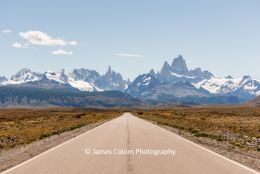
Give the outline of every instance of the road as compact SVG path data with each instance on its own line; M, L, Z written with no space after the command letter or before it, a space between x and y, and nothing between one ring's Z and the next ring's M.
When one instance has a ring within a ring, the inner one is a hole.
M208 150L148 122L135 117L126 112L124 115L99 126L81 135L27 161L2 173L4 174L251 174L257 172ZM163 155L161 151L159 155L154 155L155 150L168 150L167 152L175 152ZM137 149L142 150L150 150L150 153L137 153ZM125 150L125 154L119 154L120 150Z

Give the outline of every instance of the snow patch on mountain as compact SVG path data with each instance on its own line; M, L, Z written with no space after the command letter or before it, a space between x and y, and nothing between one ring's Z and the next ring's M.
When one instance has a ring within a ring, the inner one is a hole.
M73 78L73 74L71 72L67 72L67 71L63 69L56 72L47 72L46 75L47 78L63 84L68 84L75 88L79 89L81 91L94 91L95 89L94 85L91 84L91 83L81 80L76 80Z
M78 89L82 91L94 91L94 89L93 85L90 84L90 83L82 81L76 81L72 80L74 81L69 81L69 84L73 87Z
M23 68L10 78L10 80L4 82L3 84L5 85L18 84L22 84L28 82L37 81L41 79L42 75L39 73L33 72L29 69L25 68Z
M43 74L45 75L47 79L55 81L60 83L64 83L63 79L62 81L61 78L61 74L57 72L49 71L47 71Z
M151 77L145 77L142 82L142 85L149 85L151 80Z
M192 84L198 88L202 87L204 89L210 92L211 93L216 94L224 91L222 91L222 87L224 86L226 90L225 89L225 92L229 92L237 88L239 84L240 79L236 79L220 78L212 78L208 80L203 80L197 83L194 83Z
M50 84L52 83L64 85L68 85L74 88L78 89L82 91L94 91L115 90L119 90L123 91L128 87L129 81L124 80L120 73L116 73L110 66L106 74L102 76L97 72L93 70L84 69L84 68L79 69L75 69L71 72L63 69L56 71L47 71L42 74L33 72L30 69L24 68L18 72L8 80L2 80L0 85L14 85L30 83L37 86L37 81L40 87L43 79L46 83L44 83L45 87L49 83Z
M208 91L213 94L225 94L235 92L238 90L246 92L253 95L259 95L260 93L260 81L257 79L252 78L249 76L245 76L242 78L232 78L229 76L230 77L218 78L213 78L204 80L197 83L194 83L192 84L198 88L202 88Z
M176 77L179 78L185 78L190 79L194 79L197 77L191 76L189 76L177 74L172 72L171 75Z

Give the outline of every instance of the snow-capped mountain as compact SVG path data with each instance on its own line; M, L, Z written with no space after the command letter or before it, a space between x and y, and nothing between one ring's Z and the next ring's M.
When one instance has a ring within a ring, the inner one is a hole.
M152 89L160 85L161 83L158 79L154 77L152 73L148 73L148 74L139 75L128 87L126 91L126 92L130 94L134 97L139 98L144 98L148 95L150 94L151 90Z
M200 67L193 70L188 69L185 61L182 56L178 56L178 57L174 59L171 65L169 63L165 62L160 72L156 73L152 69L149 73L138 76L128 88L126 92L136 97L148 99L151 98L157 98L161 96L167 97L172 96L177 98L190 97L204 97L210 98L213 100L226 102L227 99L233 103L239 102L244 102L253 98L256 96L260 95L260 81L249 76L245 76L242 78L237 78L235 79L230 76L222 78L218 78L208 71L202 71ZM232 96L237 98L226 98L224 100L220 97L232 97ZM212 101L206 100L208 102Z
M202 88L208 91L213 94L221 94L223 95L228 94L239 95L256 96L260 95L260 81L249 76L245 76L242 78L233 78L230 76L222 78L216 78L214 77L210 79L206 79L194 84L197 88Z
M132 82L123 79L122 75L112 70L110 66L105 74L101 75L96 71L83 68L68 71L63 69L56 71L47 71L43 73L36 73L27 68L23 68L9 79L0 76L0 87L6 86L28 88L26 87L48 89L58 89L76 91L103 91L118 90L129 94L136 98L142 99L147 101L151 100L161 102L183 102L205 104L240 103L248 101L260 95L260 80L247 76L241 78L223 77L216 77L208 71L205 71L200 68L189 69L184 58L181 55L175 58L174 58L172 63L165 62L161 70L156 73L153 69L148 73L140 75Z
M26 83L30 81L37 81L41 79L42 78L42 74L34 72L33 73L30 69L24 68L23 68L10 78L11 79L4 82L2 83L7 85L14 84L21 84Z
M174 59L171 65L167 62L165 62L161 70L158 74L158 76L157 78L164 81L173 82L183 81L194 82L198 82L205 79L209 79L213 77L213 74L208 71L202 71L201 68L197 68L193 70L189 70L184 59L180 54L178 57L174 58Z
M155 73L153 69L148 73L138 76L128 88L126 91L136 97L140 97L144 98L148 96L159 96L163 94L168 95L175 95L176 97L197 96L205 96L205 94L209 92L201 88L197 88L190 83L200 82L201 80L205 80L214 77L209 71L202 71L200 67L193 70L189 70L183 57L180 55L174 59L171 65L167 62L165 62L160 72ZM152 97L155 98L157 97Z
M90 81L89 82L85 80L77 78L76 77L74 73L72 73L77 70L74 70L73 72L69 72L63 69L61 69L56 72L48 71L44 73L43 77L45 78L42 78L51 82L62 84L66 84L71 86L72 87L80 90L81 91L103 91L98 88L96 88L94 83L92 83L91 79L89 79ZM43 81L38 81L41 82Z
M172 82L160 81L154 77L151 73L147 73L149 74L144 74L139 76L131 83L126 91L128 93L135 97L147 100L161 100L166 94L169 98L169 96L173 96L177 98L192 96L202 97L207 96L207 92L199 90L190 83L188 82L181 82L183 81L176 82Z
M104 80L105 85L103 89L106 90L121 90L121 91L125 90L128 86L127 82L125 81L120 73L116 73L114 70L113 72L110 66L109 67L106 73L106 75L105 73L102 77Z
M65 87L69 86L77 89L81 91L92 91L117 90L124 91L127 87L127 82L122 78L121 74L114 71L113 72L110 66L107 73L103 75L100 74L94 70L90 70L82 68L80 69L75 69L71 72L62 69L55 72L53 71L47 71L41 74L41 73L32 72L32 71L26 68L23 68L8 80L4 80L0 81L1 85L19 85L23 84L32 85L39 87L50 88L54 86L56 87L59 85Z

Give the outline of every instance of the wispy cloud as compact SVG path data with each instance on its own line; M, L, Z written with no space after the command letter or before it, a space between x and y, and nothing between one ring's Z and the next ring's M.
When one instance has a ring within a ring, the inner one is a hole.
M28 48L29 44L27 43L22 43L16 42L12 44L12 47L17 48Z
M7 34L13 32L9 29L6 29L2 31L3 34Z
M46 33L39 31L28 31L26 32L20 32L20 36L24 39L28 41L30 43L34 45L51 46L61 46L72 45L74 46L78 44L76 41L66 41L62 39L58 38L53 38Z
M52 52L53 55L73 55L73 52L69 51L61 50L63 49L59 49Z
M74 46L78 45L78 42L76 41L71 41L70 40L69 45L73 45Z
M131 57L142 58L143 56L138 54L134 54L124 53L115 53L112 55L116 56L125 57Z

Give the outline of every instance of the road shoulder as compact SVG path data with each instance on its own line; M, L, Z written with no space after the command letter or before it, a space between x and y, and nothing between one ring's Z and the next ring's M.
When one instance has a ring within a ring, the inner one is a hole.
M91 124L85 126L71 131L67 131L62 133L59 135L58 134L50 136L50 137L35 141L29 144L17 147L11 149L5 150L0 151L0 172L19 164L36 156L52 148L69 140L86 132L110 120L105 120L107 121L103 121Z
M145 120L160 127L179 136L208 149L221 155L242 164L251 168L259 172L260 170L260 154L256 152L248 151L249 152L240 151L237 149L229 148L229 146L227 142L221 142L204 137L196 137L191 134L192 133L182 131L178 129L165 125L159 124L155 122L149 120Z

